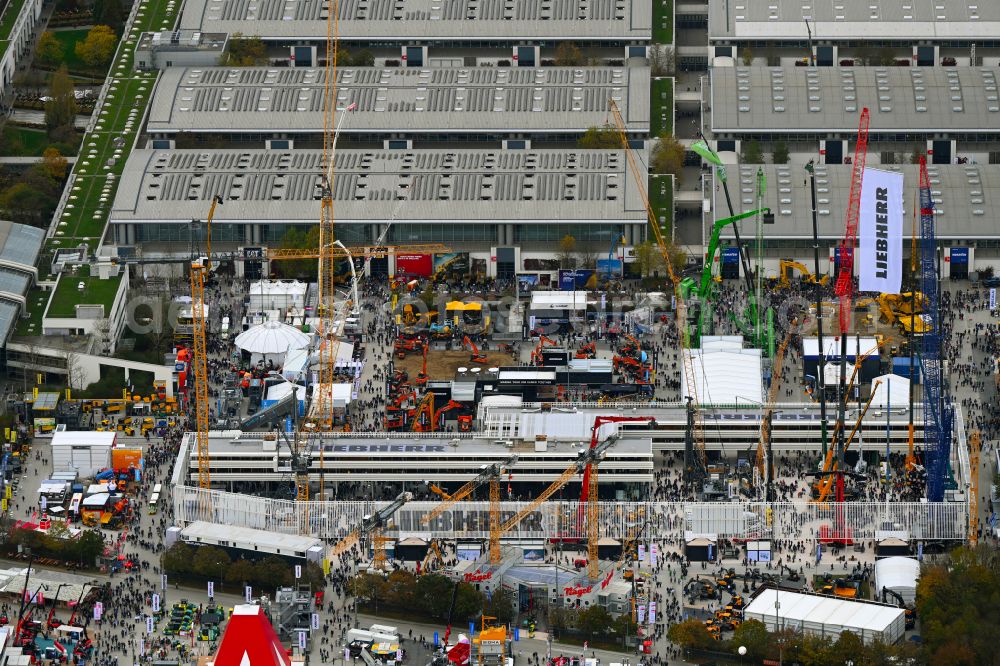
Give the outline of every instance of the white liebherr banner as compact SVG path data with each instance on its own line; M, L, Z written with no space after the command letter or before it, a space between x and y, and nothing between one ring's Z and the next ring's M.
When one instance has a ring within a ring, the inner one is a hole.
M902 254L903 208L903 174L865 168L860 205L859 228L859 290L865 292L878 292L888 294L899 294L901 289L903 258Z

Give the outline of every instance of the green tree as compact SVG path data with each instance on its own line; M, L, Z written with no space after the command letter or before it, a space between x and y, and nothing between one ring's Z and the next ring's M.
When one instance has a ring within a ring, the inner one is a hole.
M240 558L228 566L225 572L224 577L225 582L235 585L244 585L253 580L255 571L253 563L245 559Z
M352 66L374 66L375 60L373 53L367 49L363 49L354 56L352 60Z
M429 617L440 620L445 620L449 609L454 583L444 576L439 574L424 574L418 578L415 585L414 602L415 608L423 609Z
M54 208L55 203L51 195L37 188L26 182L17 182L0 192L0 208L3 212L5 217L13 221L37 226Z
M245 67L265 65L268 63L267 48L262 39L258 36L248 37L238 32L232 35L228 43L227 52L222 56L220 64L228 66Z
M749 67L752 63L753 59L753 55L750 47L748 46L743 48L742 53L742 61L745 66Z
M622 144L621 137L617 129L608 124L601 127L597 127L593 126L587 129L585 133L577 141L577 147L584 149L622 149Z
M399 608L413 608L413 604L416 597L416 573L406 570L394 570L386 577L383 595L381 601Z
M748 620L740 625L735 631L731 643L736 648L742 645L747 648L747 656L752 660L760 660L768 657L771 639L769 633L763 623L757 620Z
M560 268L570 269L575 267L576 263L576 258L575 254L577 247L576 239L571 235L568 234L560 240L557 258L559 262Z
M494 617L497 624L505 625L509 624L515 620L515 601L514 594L508 589L502 588L493 592L492 595L486 602L483 609L484 614L488 616Z
M301 278L315 280L317 275L318 264L316 259L297 259L272 262L273 271L278 277L291 278ZM315 225L307 229L294 226L289 229L282 238L280 248L290 250L315 250L319 245L319 226Z
M192 560L193 556L192 548L183 542L178 541L163 553L161 560L162 567L164 571L170 574L186 574L192 572L193 562Z
M213 546L199 546L195 550L192 566L193 572L204 577L217 580L222 580L225 570L230 564L230 559L227 553L221 548Z
M275 556L271 556L259 561L254 564L254 580L256 585L263 588L272 589L282 586L291 584L293 577L292 571L288 563L279 557Z
M917 609L921 624L925 656L930 664L966 664L995 663L982 661L982 656L997 653L993 641L996 626L1000 626L1000 562L996 550L985 545L974 548L958 548L949 555L947 560L924 566L917 587Z
M837 639L831 646L829 651L832 663L840 664L844 663L861 655L864 651L864 645L860 638L856 633L848 631L843 631Z
M458 591L456 597L453 620L465 622L480 615L483 605L483 595L471 585L466 583L459 583Z
M682 172L684 165L685 147L671 135L663 134L659 138L654 147L650 159L650 167L655 174L673 174L678 186L682 183Z
M586 609L579 612L577 619L577 629L585 636L590 639L606 637L609 629L613 624L613 619L608 611L602 605L596 604Z
M62 43L56 38L53 32L49 31L44 31L40 37L36 49L36 56L39 64L47 66L54 66L62 62L64 55L64 51Z
M763 155L761 151L760 146L756 139L751 139L743 144L743 153L741 159L742 162L746 164L759 164L763 163Z
M787 164L789 159L789 150L787 144L783 141L778 141L775 145L773 153L773 162L776 164Z
M120 33L124 25L125 14L122 7L121 0L94 0L93 9L93 19L96 24L109 26L114 29L116 33Z
M895 64L896 58L894 50L891 46L885 46L878 50L878 64L882 66L891 66Z
M648 239L635 248L636 261L640 273L640 277L645 277L665 268L662 256L658 248L652 240Z
M101 532L94 530L89 530L85 532L76 540L75 545L77 553L77 560L85 565L90 566L94 564L99 556L103 554L105 544Z
M41 168L48 177L55 181L60 181L66 177L68 166L68 162L55 147L48 147L43 153L41 164Z
M703 649L712 645L714 640L711 636L702 622L695 619L691 619L683 622L672 625L668 630L668 637L671 642L682 647L687 648Z
M584 64L584 58L580 49L572 42L561 42L556 50L555 57L555 64L558 66L579 66Z
M95 25L88 33L84 40L76 43L75 48L75 54L90 67L96 69L105 67L110 63L118 43L118 38L114 29L106 25Z
M50 83L49 92L49 99L45 104L45 124L50 131L67 126L72 127L77 111L77 106L74 93L74 86L64 63L54 74Z
M357 599L360 603L365 604L374 601L378 592L381 577L375 575L370 573L362 573L348 580L347 587L349 593ZM436 576L439 578L445 578L442 576Z
M875 64L875 57L873 49L870 46L862 45L855 49L855 58L856 64L864 66Z

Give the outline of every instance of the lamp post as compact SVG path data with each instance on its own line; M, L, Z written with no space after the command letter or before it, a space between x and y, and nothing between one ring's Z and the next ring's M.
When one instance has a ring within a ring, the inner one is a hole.
M740 645L737 650L739 655L740 655L740 663L743 664L743 658L747 653L747 649L744 645Z
M776 589L775 592L776 594L774 606L775 610L775 632L778 636L779 658L779 666L783 666L783 660L782 641L779 628L779 614L780 604L779 599L780 595L780 591Z

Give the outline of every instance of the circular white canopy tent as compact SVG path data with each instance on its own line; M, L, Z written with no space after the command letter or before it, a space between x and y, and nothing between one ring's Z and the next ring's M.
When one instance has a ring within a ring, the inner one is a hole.
M250 328L236 337L234 342L238 348L252 354L254 361L262 358L279 363L283 362L285 354L289 351L308 347L311 338L306 334L293 327L277 321L269 321Z

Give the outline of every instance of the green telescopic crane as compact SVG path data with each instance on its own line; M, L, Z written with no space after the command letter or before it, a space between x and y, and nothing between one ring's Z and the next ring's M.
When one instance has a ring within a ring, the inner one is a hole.
M694 325L694 331L690 337L692 349L699 346L705 322L705 313L709 310L708 305L713 296L712 268L719 246L721 233L723 229L741 220L770 212L769 208L762 208L718 220L714 223L701 276L700 283L696 284L691 278L684 278L681 282L681 293L686 300L694 297L698 303L697 312L689 323Z

